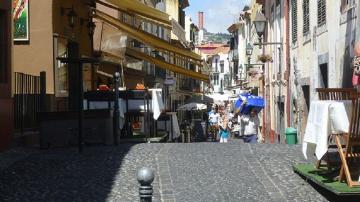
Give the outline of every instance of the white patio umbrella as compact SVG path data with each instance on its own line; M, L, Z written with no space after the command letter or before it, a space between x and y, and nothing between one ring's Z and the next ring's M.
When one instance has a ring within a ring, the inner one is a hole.
M181 111L192 111L205 110L207 109L207 105L199 103L197 103L191 102L193 103L189 103L181 106L176 110Z

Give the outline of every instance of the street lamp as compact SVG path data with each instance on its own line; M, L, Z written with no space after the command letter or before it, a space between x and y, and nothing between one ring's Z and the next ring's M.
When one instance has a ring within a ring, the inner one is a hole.
M266 18L263 13L259 12L258 12L254 21L253 22L255 26L256 31L259 38L259 47L261 50L262 36L264 34L267 20L266 19Z
M69 27L70 26L72 28L74 28L75 22L75 20L77 17L78 16L74 9L73 5L71 8L67 8L61 7L60 9L62 17L64 15L66 10L71 10L66 14L68 18Z
M248 56L248 65L250 65L251 56L253 52L253 47L249 42L246 46L246 56Z

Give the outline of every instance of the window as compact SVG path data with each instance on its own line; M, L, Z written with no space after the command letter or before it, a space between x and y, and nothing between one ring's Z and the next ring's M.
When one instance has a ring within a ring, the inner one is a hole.
M318 14L317 19L318 23L318 27L319 27L326 24L326 1L324 0L318 0L317 2Z
M294 44L297 40L297 0L292 0L291 4L292 8L291 6L292 18L292 41Z
M305 86L302 86L303 95L306 105L306 111L308 112L310 108L310 89L309 87L311 86L307 85L303 85Z
M232 37L230 39L230 50L234 50L235 48L234 49L235 45L234 42L235 44L235 39L236 38Z
M223 79L221 79L220 84L220 92L223 92Z
M213 75L213 84L215 85L219 85L219 75L217 74L215 75Z
M220 69L221 73L224 73L224 61L220 61Z
M215 72L218 72L218 59L215 59Z
M305 35L309 33L310 29L310 22L309 5L309 0L304 0L303 3L303 34Z
M6 51L8 47L7 48L8 43L7 32L8 34L7 25L7 16L5 11L0 10L0 53L0 83L6 83L7 81L7 66L8 58L7 51Z
M235 31L234 42L234 47L236 48L238 46L239 42L239 30L237 30Z
M61 97L68 96L68 69L67 64L63 63L62 63L58 60L55 59L58 57L62 57L66 58L68 53L67 48L67 40L63 38L54 37L54 42L55 46L54 48L54 52L55 78L56 97Z
M341 5L340 9L341 13L347 12L348 10L355 6L356 2L355 4L355 0L341 0Z
M225 75L224 76L224 85L227 86L231 86L230 77L231 76L227 74Z

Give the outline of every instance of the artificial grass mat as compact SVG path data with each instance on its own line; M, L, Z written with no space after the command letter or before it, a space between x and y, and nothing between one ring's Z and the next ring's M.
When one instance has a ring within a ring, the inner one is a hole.
M360 195L360 187L356 187L350 188L344 180L344 182L340 182L334 178L339 175L339 170L331 171L327 170L327 168L321 168L317 169L314 164L297 164L292 166L295 172L312 181L318 185L338 195Z

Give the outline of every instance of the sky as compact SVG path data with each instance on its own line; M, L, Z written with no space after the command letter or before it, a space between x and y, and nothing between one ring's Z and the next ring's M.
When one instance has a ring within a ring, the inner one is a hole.
M192 20L194 24L198 25L198 12L203 10L204 14L204 26L209 32L216 33L220 32L227 33L227 29L230 25L234 23L239 16L241 11L246 3L250 2L250 0L189 0L190 6L185 9L186 15L190 15Z

